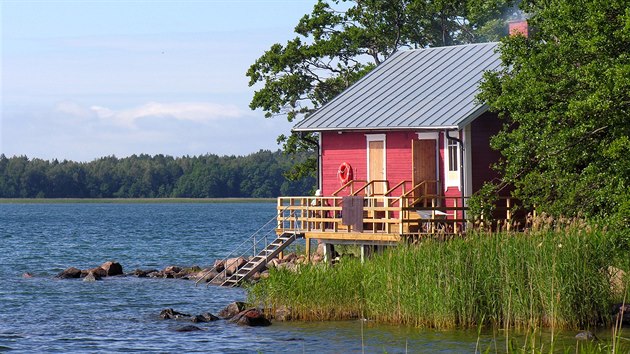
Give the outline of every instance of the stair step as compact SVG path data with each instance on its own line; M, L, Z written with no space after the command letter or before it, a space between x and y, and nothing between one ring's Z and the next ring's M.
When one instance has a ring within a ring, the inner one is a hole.
M276 238L271 242L256 255L249 260L246 264L229 277L222 282L221 286L232 287L237 286L242 280L247 279L254 269L255 269L263 263L268 261L270 256L279 252L279 250L285 247L297 239L297 234L284 234Z

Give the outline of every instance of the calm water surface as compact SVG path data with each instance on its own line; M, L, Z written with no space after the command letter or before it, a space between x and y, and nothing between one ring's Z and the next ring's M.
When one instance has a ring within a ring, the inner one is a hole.
M429 331L403 327L375 325L361 321L301 323L276 323L266 328L245 328L221 321L199 325L205 331L182 333L173 330L187 323L161 320L158 316L160 310L171 307L182 312L197 314L208 311L215 314L231 301L244 300L246 295L242 289L196 286L192 281L168 279L140 279L133 277L115 277L89 283L78 280L56 280L53 276L70 265L82 269L95 267L108 260L117 260L127 273L136 268L163 268L169 265L206 266L225 255L274 216L275 203L203 204L0 204L0 351L9 350L24 352L204 352L230 353L251 352L314 352L351 353L355 352L400 353L467 353L474 352L479 338L482 348L497 347L500 353L503 344L491 334L479 336L473 331ZM35 278L21 278L26 271L34 274Z

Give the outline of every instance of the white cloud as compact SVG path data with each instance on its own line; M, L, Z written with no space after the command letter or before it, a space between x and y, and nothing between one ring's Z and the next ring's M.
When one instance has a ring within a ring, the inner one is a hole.
M68 114L72 116L79 117L88 117L92 116L92 111L83 107L76 103L72 102L61 102L56 105L56 110L59 112Z
M57 104L57 111L67 114L79 117L94 116L99 118L102 123L133 129L137 128L136 123L140 118L144 120L169 118L179 121L187 121L201 124L205 124L215 121L242 117L250 114L233 105L225 105L213 103L195 102L187 102L167 103L151 102L135 107L123 109L113 109L97 105L93 105L87 109L75 103L67 102Z
M243 155L263 149L277 150L276 137L281 133L287 134L292 124L283 119L266 119L255 112L249 112L244 109L220 110L216 108L232 107L205 103L189 104L181 103L143 104L115 110L114 103L92 107L81 103L64 102L49 106L3 106L1 110L2 116L2 140L0 144L0 152L8 156L19 155L49 159L53 158L80 161L90 161L99 157L113 155L121 157L137 154L164 154L174 156L188 155L193 156L209 153L224 155ZM125 117L132 117L130 125L123 125ZM165 116L155 116L159 113Z

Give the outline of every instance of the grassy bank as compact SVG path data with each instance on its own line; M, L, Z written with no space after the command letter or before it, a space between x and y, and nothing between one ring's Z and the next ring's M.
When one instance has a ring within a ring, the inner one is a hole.
M346 259L330 269L322 265L310 265L301 267L298 274L283 270L272 270L270 277L250 288L250 301L272 308L286 306L292 308L295 318L307 320L329 320L355 318L366 318L380 322L446 329L453 328L474 328L487 325L509 328L538 328L543 327L579 329L610 323L610 303L620 300L628 290L628 276L623 281L624 291L611 291L609 267L620 263L615 255L628 251L619 249L619 237L602 229L574 225L560 231L545 229L524 234L497 234L475 233L466 238L445 242L428 240L416 246L400 246L375 256L364 264L355 259ZM627 263L620 266L627 268Z
M275 198L0 198L0 204L46 204L95 203L120 204L151 204L174 203L259 203L276 202Z

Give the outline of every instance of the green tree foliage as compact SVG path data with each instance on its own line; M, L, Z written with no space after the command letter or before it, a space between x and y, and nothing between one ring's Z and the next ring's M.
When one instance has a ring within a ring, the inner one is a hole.
M505 38L500 47L504 69L498 73L487 74L480 98L489 104L492 109L499 112L505 123L503 130L492 141L492 145L502 153L504 160L497 166L504 176L503 182L492 188L513 185L515 195L527 204L554 215L575 216L605 216L615 215L628 224L630 211L630 2L626 0L602 0L580 1L525 1L521 6L531 16L529 23L534 30L528 39L521 36Z
M240 197L268 198L283 195L308 195L314 184L314 178L306 178L295 181L288 181L283 175L297 161L302 161L306 158L302 154L290 159L278 151L274 152L262 150L256 153L245 156L219 156L211 154L194 157L183 157L177 158L161 155L152 156L144 154L119 159L113 156L101 158L88 163L81 163L70 161L50 161L35 159L30 160L24 156L7 158L4 154L0 155L0 198L142 198L187 197L195 198Z
M401 48L419 48L496 40L503 34L505 18L513 11L514 0L333 0L318 0L311 13L302 17L295 29L298 36L284 44L275 44L251 65L247 72L250 86L264 84L255 92L250 105L251 109L263 109L267 118L279 115L285 116L290 121L304 117L333 98ZM278 139L286 152L307 151L312 152L316 145L311 135L301 136L293 134L288 136L281 135ZM295 165L288 176L295 178L314 173L316 163L313 155L302 164Z

